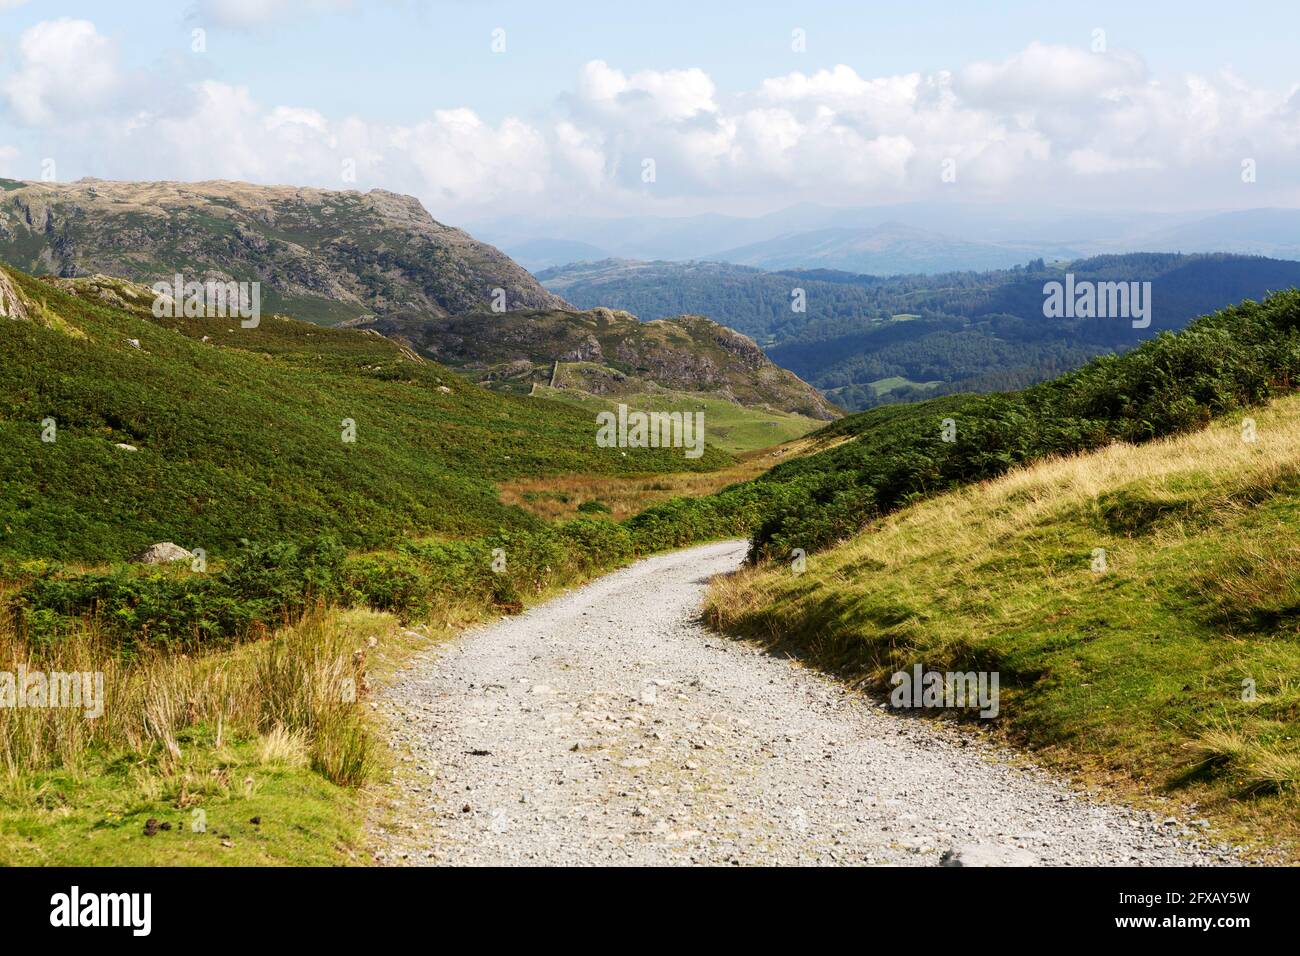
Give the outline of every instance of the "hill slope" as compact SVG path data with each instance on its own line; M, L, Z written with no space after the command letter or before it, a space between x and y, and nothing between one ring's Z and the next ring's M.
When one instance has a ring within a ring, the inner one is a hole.
M583 308L604 307L632 312L646 321L685 314L704 315L754 338L764 348L795 335L809 322L847 316L880 314L878 307L863 285L807 279L721 262L699 261L681 262L605 259L596 261L579 262L540 271L538 277L545 287ZM805 288L807 311L799 314L792 309L792 290L797 287ZM864 282L872 277L854 276Z
M1188 256L1143 253L1098 257L1065 265L1034 262L1024 267L983 273L882 277L825 270L770 272L719 263L635 262L620 260L576 264L538 274L546 285L579 305L627 309L648 318L681 311L702 314L754 337L776 362L821 389L838 406L854 409L960 391L992 391L1023 387L1072 369L1096 355L1128 348L1160 331L1181 329L1191 319L1237 301L1300 285L1300 262L1226 255ZM1088 281L1151 281L1151 327L1139 330L1122 320L1047 319L1043 315L1043 284L1061 280L1066 270ZM794 289L803 289L806 312L791 309Z
M179 272L194 280L261 281L266 307L327 324L354 317L403 310L444 315L488 307L495 288L503 289L510 308L563 308L566 304L500 251L458 229L436 222L415 198L378 190L365 193L225 182L113 182L85 179L65 184L0 180L0 260L28 272L75 276L103 273L146 283L169 281Z
M247 537L271 542L331 531L349 545L365 548L413 534L467 535L537 524L534 515L499 503L496 482L573 472L610 475L711 469L731 460L712 448L694 462L675 450L598 448L593 417L568 405L489 392L371 332L327 328L269 316L254 330L225 319L152 320L149 292L108 278L65 283L74 293L12 271L4 284L21 305L0 326L0 554L96 561L120 558L161 539L216 550ZM345 419L355 423L355 443L344 441Z
M625 396L665 389L701 393L745 406L770 408L826 421L837 416L838 411L795 375L772 364L751 339L700 316L683 316L643 323L629 313L598 309L580 313L553 310L474 314L445 318L381 318L364 325L493 386L519 392L531 391L533 384L552 384L556 363L581 363L581 390L597 395ZM576 385L572 373L564 380Z
M1256 840L1264 833L1295 857L1300 847L1300 567L1300 400L1291 396L1252 414L1257 438L1245 442L1240 413L1194 433L1141 446L1117 444L1092 454L1049 461L915 505L874 522L851 539L808 559L806 574L795 576L785 564L772 564L716 585L709 614L716 624L808 655L821 664L888 692L891 674L919 664L928 670L1000 672L999 729L1101 779L1126 778L1154 791L1170 789Z

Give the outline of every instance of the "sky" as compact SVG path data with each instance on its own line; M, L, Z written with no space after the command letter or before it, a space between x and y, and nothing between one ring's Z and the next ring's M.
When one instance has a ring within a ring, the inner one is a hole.
M727 212L756 215L803 201L851 207L920 200L1033 204L1096 210L1186 211L1300 205L1300 5L1293 2L1136 2L872 3L767 2L402 0L207 0L104 2L0 0L0 175L16 178L225 179L411 193L443 221L531 215Z

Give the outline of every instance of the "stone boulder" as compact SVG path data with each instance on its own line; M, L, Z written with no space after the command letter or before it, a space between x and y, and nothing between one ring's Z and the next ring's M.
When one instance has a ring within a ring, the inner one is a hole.
M163 542L154 544L128 559L131 563L144 564L163 564L181 560L188 561L192 560L194 554L172 542Z

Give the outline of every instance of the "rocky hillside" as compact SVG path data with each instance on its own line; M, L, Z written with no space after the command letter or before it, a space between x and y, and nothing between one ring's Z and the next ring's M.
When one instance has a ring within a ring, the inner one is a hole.
M534 383L553 384L557 362L564 366L579 364L581 390L596 395L624 396L664 389L705 393L742 405L791 412L827 421L840 414L817 391L790 372L773 364L750 338L700 316L682 316L642 323L630 313L599 308L583 312L534 310L500 313L483 312L443 318L381 317L365 325L493 387L514 392L530 392Z
M434 219L414 198L380 190L365 193L227 182L113 182L85 179L72 183L38 183L0 179L0 259L26 272L70 277L102 273L146 283L170 279L179 271L192 280L261 281L264 307L323 324L392 312L448 315L489 308L495 289L503 289L508 308L564 308L568 305L497 249Z

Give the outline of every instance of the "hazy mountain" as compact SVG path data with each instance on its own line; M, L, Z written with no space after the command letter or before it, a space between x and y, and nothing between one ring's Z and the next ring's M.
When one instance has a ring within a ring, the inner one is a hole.
M647 216L553 218L521 216L471 222L473 233L506 249L516 249L535 239L579 241L596 245L610 257L645 259L725 259L728 251L759 243L828 229L871 230L892 223L973 243L1007 244L1025 258L1075 257L1089 251L1085 243L1131 233L1153 221L1137 214L1072 214L1064 210L970 203L915 202L871 207L831 207L805 202L751 218L711 213L679 217ZM984 249L970 265L959 263L958 268L974 267L987 259ZM586 253L574 260L598 258Z
M631 216L619 217L569 216L554 218L523 215L476 221L468 226L475 234L502 248L527 250L527 243L537 240L552 243L563 241L576 242L603 250L603 254L593 258L616 256L643 259L664 258L668 259L699 258L710 252L758 238L769 238L790 231L788 226L776 222L768 230L755 226L755 220L710 213L686 217ZM570 262L594 257L584 254Z
M558 219L515 217L476 224L474 233L512 249L536 238L586 242L604 251L604 257L649 260L717 260L775 268L846 268L850 270L924 272L994 268L1038 258L1068 260L1101 254L1136 251L1193 252L1230 252L1300 258L1300 210L1262 209L1233 212L1154 213L1143 211L1091 211L1052 207L929 201L867 207L829 207L805 202L753 218L712 214L681 217L642 216ZM533 269L560 264L558 256L539 257ZM571 261L602 258L588 248Z
M1219 251L1300 260L1300 210L1278 209L1256 209L1222 213L1194 221L1165 227L1151 231L1132 242L1133 248L1162 251L1206 252Z
M1008 249L989 243L973 243L892 222L864 229L837 227L793 234L718 252L710 257L732 263L769 269L824 268L883 275L1005 268L1029 259L1023 249Z
M590 243L566 239L538 238L502 246L507 254L526 269L535 272L548 268L575 262L606 259L610 255L607 251Z
M66 184L0 180L0 259L28 272L74 276L104 273L142 282L169 281L177 271L194 280L261 281L265 307L326 324L361 315L414 310L438 316L488 307L495 289L503 289L509 308L564 308L565 302L547 291L505 254L459 229L436 222L415 198L377 189L367 193L233 183L113 182L86 179Z

